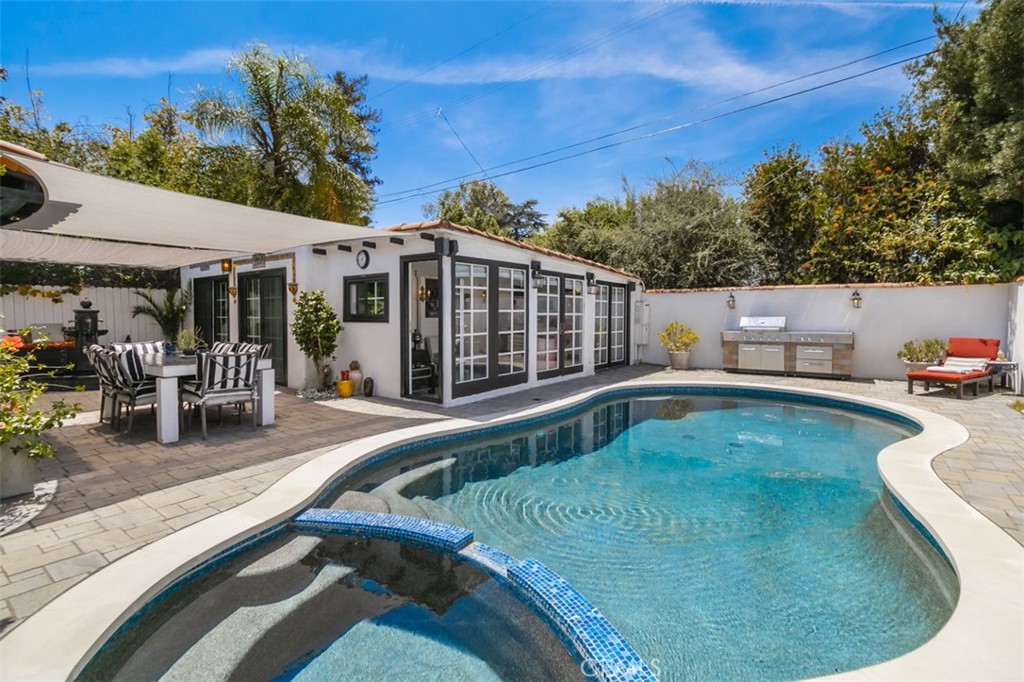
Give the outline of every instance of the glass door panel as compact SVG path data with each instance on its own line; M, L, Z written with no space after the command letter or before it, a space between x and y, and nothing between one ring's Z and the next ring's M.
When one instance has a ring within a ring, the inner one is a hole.
M607 365L609 361L609 315L610 305L608 285L599 285L595 301L595 323L594 346L594 362L596 367Z
M626 337L626 289L622 286L612 286L611 291L610 314L610 363L625 363Z
M537 370L538 374L557 370L559 366L560 337L559 333L560 323L560 304L559 287L560 281L559 276L539 275L540 286L537 290L537 329L536 334Z

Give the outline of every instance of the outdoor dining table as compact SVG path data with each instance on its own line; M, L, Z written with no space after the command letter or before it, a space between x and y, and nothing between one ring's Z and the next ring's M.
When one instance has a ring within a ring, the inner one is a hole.
M157 441L163 444L177 442L179 438L179 380L183 377L191 377L196 375L199 356L168 355L157 353L141 354L145 374L156 378ZM274 423L274 398L275 376L271 359L265 358L257 361L257 423L261 425L269 425Z

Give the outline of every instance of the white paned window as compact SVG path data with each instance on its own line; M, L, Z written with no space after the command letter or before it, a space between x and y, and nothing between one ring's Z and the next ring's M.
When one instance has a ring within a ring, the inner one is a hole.
M584 283L582 279L570 278L565 278L563 286L564 300L562 346L563 369L580 366L583 364L584 295Z
M615 286L611 288L610 319L610 335L611 339L610 350L610 362L617 363L625 361L625 355L626 293L625 287Z
M488 378L488 346L489 342L488 315L488 265L457 263L455 271L455 308L456 332L455 336L456 384L484 379Z
M507 375L526 372L526 271L521 269L498 267L498 375Z
M560 348L560 311L559 280L558 276L539 275L540 286L537 290L537 328L536 332L537 372L541 373L559 369L558 359Z
M610 308L609 285L598 285L595 304L594 361L596 366L603 366L609 364L609 312Z

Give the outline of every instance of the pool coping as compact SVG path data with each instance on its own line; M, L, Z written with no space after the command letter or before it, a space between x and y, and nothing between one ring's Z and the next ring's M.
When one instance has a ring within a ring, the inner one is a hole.
M968 430L956 422L923 409L839 392L749 383L647 379L619 382L484 422L460 419L415 426L346 443L295 469L253 500L204 520L126 555L63 593L0 640L0 678L10 681L72 679L124 621L169 585L210 558L250 536L283 523L312 503L343 471L383 451L424 438L480 429L560 411L609 393L643 387L702 387L752 390L792 396L812 396L880 409L914 421L922 427L921 434L886 447L878 456L879 472L887 488L939 542L960 578L960 598L949 621L931 640L914 650L889 661L825 678L830 680L955 679L1024 679L1024 658L1019 653L1024 634L1024 548L945 485L930 467L934 457L969 440ZM56 644L42 652L41 642Z

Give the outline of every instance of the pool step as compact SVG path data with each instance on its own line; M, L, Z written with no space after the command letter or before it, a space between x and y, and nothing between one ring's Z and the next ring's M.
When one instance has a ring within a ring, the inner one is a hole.
M364 511L378 513L391 513L390 507L386 501L380 497L372 494L353 491L346 491L331 505L330 509Z
M427 514L426 518L455 526L466 527L467 525L456 512L426 497L417 497L412 500Z

